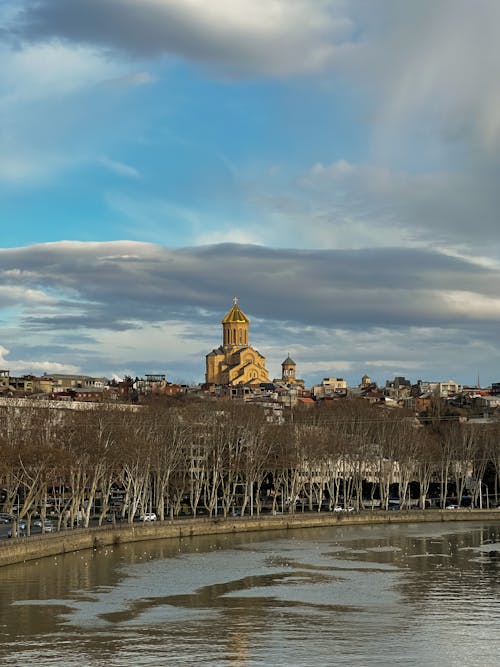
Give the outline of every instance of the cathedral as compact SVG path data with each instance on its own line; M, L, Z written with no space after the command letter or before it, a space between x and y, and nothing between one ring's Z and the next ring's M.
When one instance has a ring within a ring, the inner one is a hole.
M239 307L236 296L231 309L222 320L223 336L223 344L206 355L206 374L205 378L206 384L225 385L231 386L269 383L268 372L265 367L265 358L259 352L249 345L249 320Z

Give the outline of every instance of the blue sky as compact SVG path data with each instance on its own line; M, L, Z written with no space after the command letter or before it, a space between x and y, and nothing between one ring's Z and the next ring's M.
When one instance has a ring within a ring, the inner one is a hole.
M236 292L251 321L252 342L266 356L271 376L277 376L289 351L309 384L327 375L345 376L354 386L366 372L381 383L397 374L418 378L490 383L500 379L500 355L495 344L500 316L498 207L500 119L499 47L500 6L492 0L423 0L417 3L355 0L168 0L5 0L0 9L0 323L0 365L13 373L63 371L116 375L164 372L173 380L202 381L205 354L220 343L220 321Z
M63 100L41 101L42 114L50 116L54 106L59 117L64 117L62 131L59 126L48 128L50 148L45 137L40 137L38 112L30 129L34 143L44 143L43 150L51 151L55 137L57 153L63 153L63 165L54 167L55 174L35 172L31 183L25 181L8 183L4 191L7 215L14 225L23 224L22 237L18 230L5 240L15 245L59 240L63 237L78 240L111 240L129 238L180 246L197 242L188 232L185 223L193 224L192 234L204 235L258 214L251 202L252 182L271 177L278 187L285 188L313 162L342 158L346 153L361 157L365 129L352 118L353 108L340 92L320 89L306 80L270 83L264 80L222 81L210 76L203 77L192 67L178 63L161 66L154 62L153 73L144 72L139 84L127 86L105 81ZM141 229L136 228L137 215L141 215ZM332 131L332 127L342 127L342 132Z

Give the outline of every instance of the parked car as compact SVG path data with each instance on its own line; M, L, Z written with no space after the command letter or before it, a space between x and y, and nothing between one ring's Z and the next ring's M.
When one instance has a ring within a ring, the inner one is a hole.
M448 510L455 510L459 509L459 506L454 504L450 504L446 506L447 511Z
M11 522L12 518L9 514L5 513L0 513L0 523L6 524Z
M48 520L46 520L43 525L43 532L47 533L50 532L56 532L57 528L56 524Z
M345 507L338 505L333 508L333 511L338 512L351 512L355 511L355 508L351 506Z
M145 513L145 514L141 516L141 521L155 521L157 520L157 516L156 513Z

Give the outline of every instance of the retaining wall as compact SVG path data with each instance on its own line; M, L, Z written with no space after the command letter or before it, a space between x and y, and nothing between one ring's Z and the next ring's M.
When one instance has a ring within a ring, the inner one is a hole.
M87 549L92 549L129 542L134 542L155 539L178 539L203 535L243 532L348 525L358 525L380 523L403 523L416 522L500 520L500 510L435 510L413 511L374 511L355 514L334 513L302 514L233 518L205 518L99 527L85 529L65 530L61 532L0 541L0 566L13 564L55 555Z

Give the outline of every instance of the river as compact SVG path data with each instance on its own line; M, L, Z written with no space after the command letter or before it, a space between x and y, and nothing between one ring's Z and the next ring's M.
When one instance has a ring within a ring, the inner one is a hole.
M155 666L297 667L366 666L378 665L494 667L500 662L500 523L496 522L348 526L124 544L112 548L68 554L0 569L0 666Z

